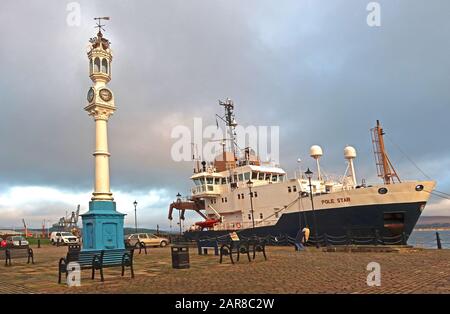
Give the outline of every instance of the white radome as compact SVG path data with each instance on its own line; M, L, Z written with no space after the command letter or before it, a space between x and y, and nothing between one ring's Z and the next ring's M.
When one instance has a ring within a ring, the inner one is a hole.
M316 159L322 156L323 156L323 152L321 147L317 145L312 145L310 149L310 155L311 157Z
M350 146L346 146L344 149L344 155L345 159L352 159L356 158L356 149L354 147Z

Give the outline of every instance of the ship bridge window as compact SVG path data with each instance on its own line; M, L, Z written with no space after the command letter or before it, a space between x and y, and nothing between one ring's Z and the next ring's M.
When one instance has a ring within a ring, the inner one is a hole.
M222 184L226 184L227 182L227 178L222 178L221 181Z
M207 177L206 180L207 184L213 184L213 178L211 177Z
M285 175L281 174L279 176L279 182L285 181L284 180L284 176Z
M200 180L198 179L193 179L194 183L196 186L200 185Z
M218 185L220 184L220 178L215 178L215 184Z
M266 181L270 181L271 175L270 173L266 173L265 178Z
M245 174L244 172L244 180L248 181L249 180L250 180L251 173L250 172L246 172Z
M238 175L239 182L240 180L241 182L244 181L244 176L242 173Z
M278 175L274 174L272 176L272 182L277 182L278 178Z
M258 172L252 172L252 180L258 180Z
M259 175L259 180L264 180L265 174L266 173L260 172Z

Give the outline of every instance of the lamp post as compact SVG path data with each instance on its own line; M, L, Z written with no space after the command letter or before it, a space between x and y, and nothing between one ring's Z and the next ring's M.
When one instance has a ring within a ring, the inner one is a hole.
M135 233L138 233L137 224L137 204L138 204L136 200L133 202L135 214Z
M252 186L253 188L253 183L250 178L248 182L247 181L247 186L249 189L250 202L251 208L252 224L254 230L255 227L254 213L253 204L253 200L252 202L253 197Z
M311 179L313 174L313 172L308 168L305 174L309 181L310 195L311 205L313 214L314 226L315 235L316 241L316 247L319 248L320 244L319 246L318 229L318 227L315 212L313 199L313 195Z
M182 232L181 217L181 210L179 210L179 228L180 236L182 236ZM176 195L177 199L177 203L180 203L181 201L181 194L179 193Z

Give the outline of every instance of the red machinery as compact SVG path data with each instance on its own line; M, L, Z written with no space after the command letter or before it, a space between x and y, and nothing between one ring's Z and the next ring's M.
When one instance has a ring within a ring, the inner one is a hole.
M195 225L200 227L202 230L206 228L213 228L215 224L220 222L220 220L218 219L207 219L204 221L196 222Z

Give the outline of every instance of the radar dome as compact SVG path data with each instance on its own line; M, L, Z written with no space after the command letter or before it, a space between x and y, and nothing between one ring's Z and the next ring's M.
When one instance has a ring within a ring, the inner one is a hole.
M344 149L344 155L345 159L352 159L356 158L356 151L354 147L350 146L346 146Z
M316 159L322 156L323 154L322 148L321 147L317 145L312 145L310 149L310 155L311 157Z

